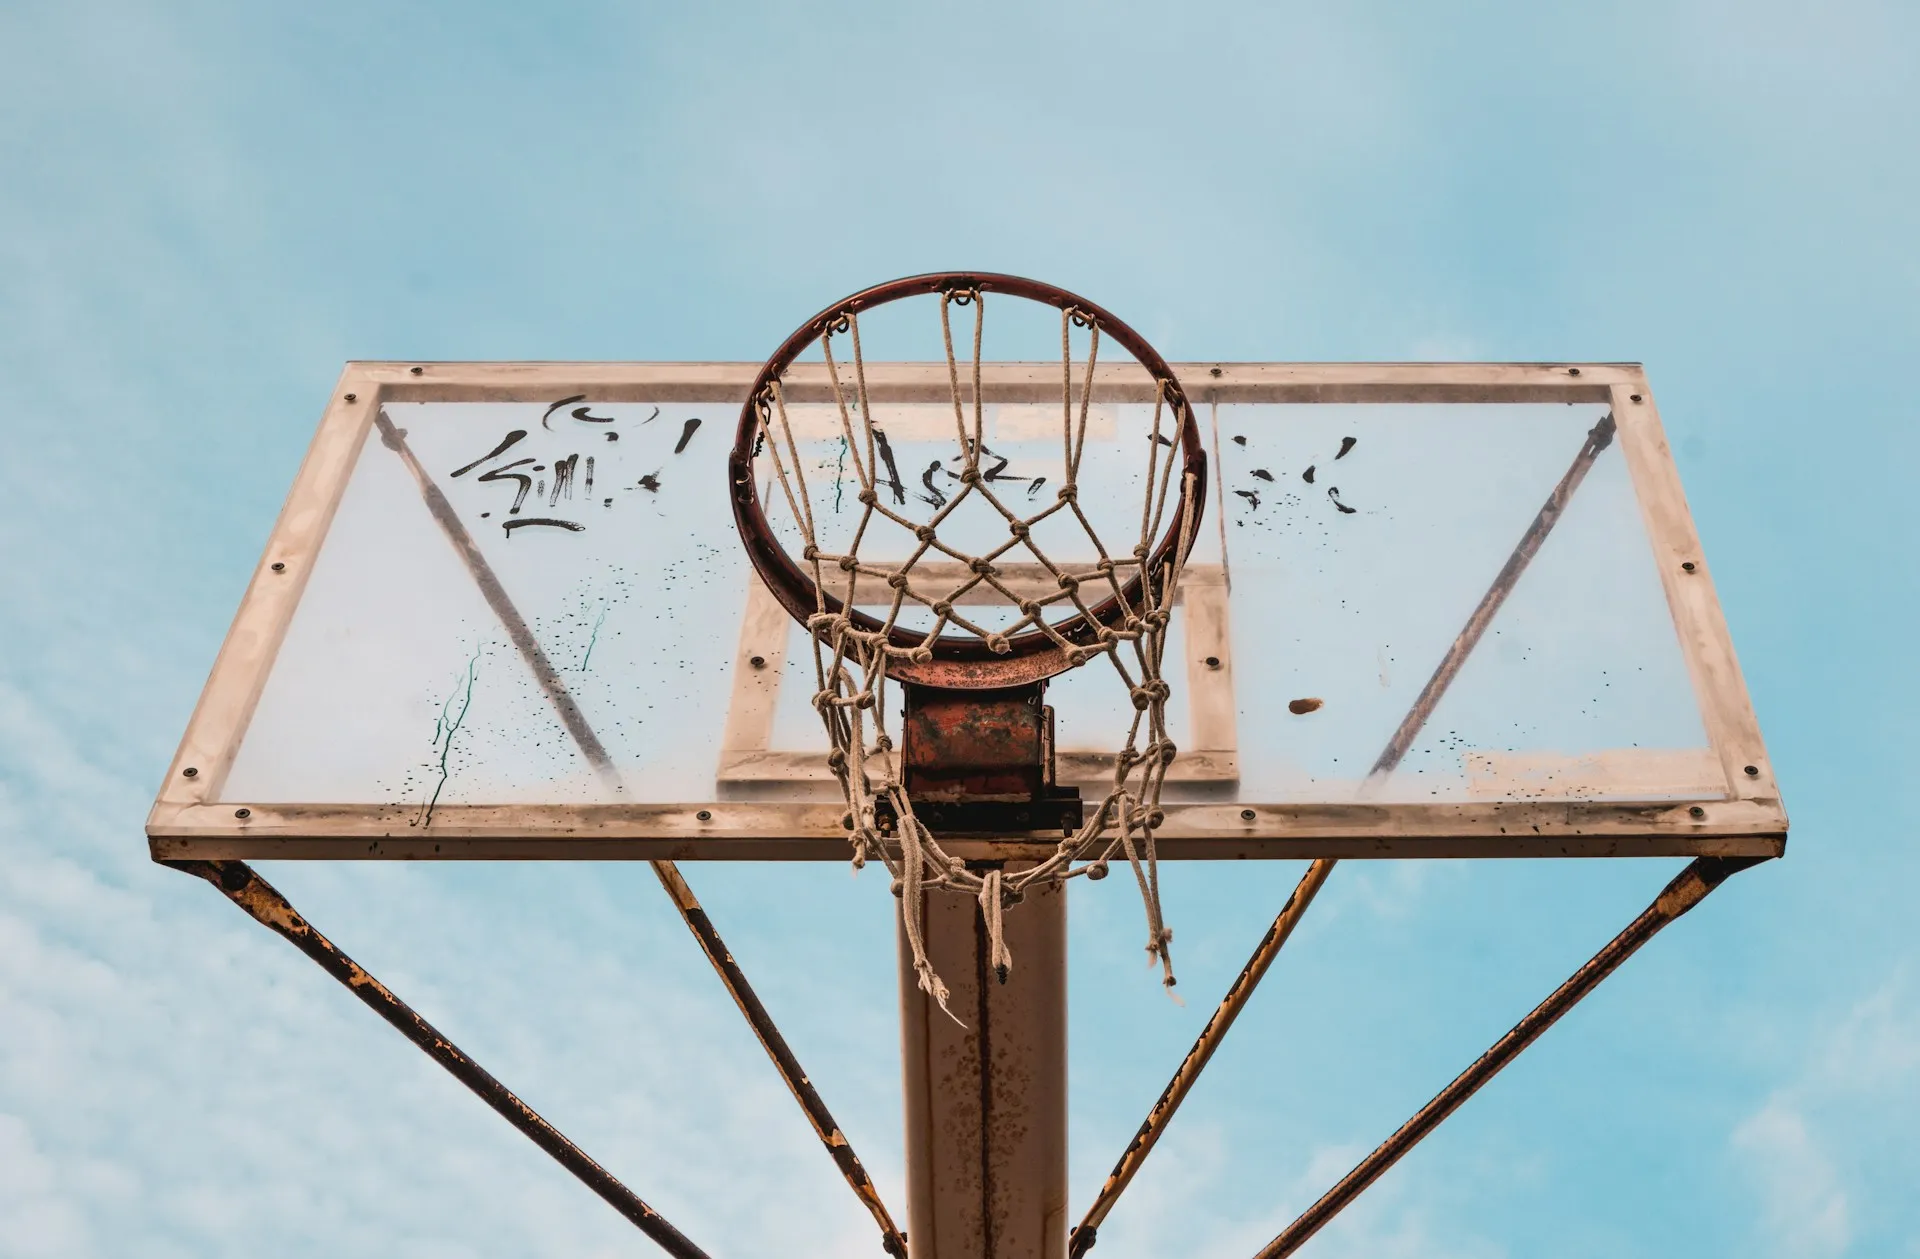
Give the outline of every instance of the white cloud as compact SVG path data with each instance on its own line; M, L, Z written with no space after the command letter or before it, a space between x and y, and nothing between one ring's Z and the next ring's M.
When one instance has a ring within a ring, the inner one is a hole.
M1836 1165L1808 1130L1805 1117L1792 1101L1776 1095L1760 1110L1741 1123L1732 1136L1733 1147L1748 1161L1762 1189L1761 1206L1766 1250L1785 1259L1828 1259L1844 1254L1852 1238L1849 1201Z
M1218 1127L1202 1122L1172 1127L1153 1155L1150 1174L1143 1173L1130 1187L1099 1236L1095 1253L1106 1259L1150 1259L1175 1255L1196 1259L1242 1259L1259 1251L1368 1153L1368 1146L1338 1143L1319 1143L1295 1158L1290 1171L1275 1176L1271 1187L1250 1194L1235 1153ZM1389 1172L1311 1240L1300 1252L1304 1259L1500 1259L1505 1249L1445 1205L1451 1170L1402 1165ZM1222 1209L1221 1182L1235 1185L1234 1207ZM1208 1202L1208 1210L1194 1210L1195 1202Z
M1904 967L1885 978L1812 1042L1797 1077L1778 1090L1733 1129L1730 1145L1760 1198L1762 1251L1788 1259L1820 1259L1847 1254L1870 1223L1875 1242L1906 1229L1909 1245L1920 1244L1920 1235L1912 1232L1913 1187L1900 1162L1906 1143L1888 1160L1875 1146L1887 1137L1886 1118L1920 1113L1920 997Z
M0 1169L0 1219L6 1222L4 1253L24 1259L82 1254L90 1245L81 1210L61 1191L53 1163L35 1144L34 1136L25 1121L13 1115L0 1113Z

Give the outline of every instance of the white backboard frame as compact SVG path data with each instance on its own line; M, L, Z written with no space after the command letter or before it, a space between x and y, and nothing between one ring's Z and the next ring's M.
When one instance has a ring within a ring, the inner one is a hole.
M697 800L681 804L538 804L441 806L426 828L409 823L413 811L386 805L254 804L223 799L222 788L358 455L383 404L428 401L542 402L575 392L616 404L669 396L737 406L757 370L755 364L531 363L354 363L345 369L150 815L147 830L155 859L845 859L839 805ZM1644 372L1632 364L1195 364L1175 365L1196 406L1216 402L1584 402L1609 404L1712 750L1729 790L1699 799L1306 804L1184 803L1168 805L1160 852L1167 858L1631 856L1780 856L1788 821ZM898 397L946 398L945 367L921 364L869 364L870 385ZM990 391L1058 390L1057 364L996 364L985 372ZM1052 847L1053 836L1038 835L948 844L967 858L1016 857ZM743 627L716 626L718 633L750 635L772 631L750 615ZM793 397L825 385L796 367ZM1232 754L1230 706L1222 744L1195 753ZM747 731L729 750L747 755L758 749ZM1122 368L1102 386L1125 390ZM1203 757L1188 772L1209 773Z

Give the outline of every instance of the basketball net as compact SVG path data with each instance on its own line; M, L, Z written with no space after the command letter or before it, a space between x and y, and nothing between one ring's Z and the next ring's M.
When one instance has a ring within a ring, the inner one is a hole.
M855 868L877 858L890 871L920 988L946 1008L947 988L927 960L923 893L934 888L978 898L987 929L991 964L1004 983L1011 961L1002 930L1003 914L1030 890L1076 877L1104 878L1114 857L1124 856L1140 887L1147 923L1147 952L1170 990L1175 983L1159 891L1156 843L1162 784L1177 750L1165 724L1169 688L1162 671L1176 586L1192 540L1199 502L1191 469L1185 469L1174 545L1154 558L1179 448L1163 426L1179 431L1188 404L1157 381L1138 536L1127 553L1115 554L1103 543L1077 501L1100 332L1097 321L1071 307L1061 315L1061 440L1066 475L1050 506L1024 516L1011 508L981 471L983 293L962 287L938 295L958 455L960 489L926 520L912 520L889 507L877 489L876 440L856 312L830 324L820 339L841 429L859 487L860 514L843 553L819 546L809 485L779 379L772 380L755 402L763 450L770 458L811 572L817 607L805 623L813 643L816 689L812 700L830 738L829 766L842 787ZM1103 797L1046 858L1022 870L975 870L951 855L916 816L888 721L889 668L901 660L933 660L935 641L950 630L979 637L995 653L1006 654L1010 636L1030 629L1051 637L1075 668L1105 657L1132 708ZM1007 540L982 554L969 554L942 540L941 525L975 498L1006 520ZM1064 567L1033 539L1033 527L1058 515L1076 520L1099 560L1084 571ZM1038 598L1012 590L998 566L1009 556L1040 565L1058 588ZM897 526L916 542L904 560L877 562L860 556L862 540ZM956 609L961 597L1010 605L1020 618L1004 628L990 629ZM951 309L971 305L974 313L969 391L955 353ZM934 620L918 643L907 647L892 641L903 610L926 609ZM1076 614L1097 627L1097 639L1076 643L1061 634L1049 615L1065 620ZM1071 331L1087 327L1090 341L1076 406ZM879 629L861 629L850 613L860 603L888 608ZM921 562L958 560L963 576L933 583ZM852 346L851 389L834 354L833 338L844 335ZM1089 608L1111 592L1120 613L1101 625ZM897 836L886 834L880 802L888 804Z

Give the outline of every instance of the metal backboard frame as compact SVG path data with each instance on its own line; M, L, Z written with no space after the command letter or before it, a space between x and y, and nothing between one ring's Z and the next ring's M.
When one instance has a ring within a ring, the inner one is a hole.
M606 804L555 802L441 805L425 826L389 804L264 802L228 798L226 781L361 452L386 406L440 402L547 403L576 395L610 405L668 397L709 403L720 418L736 407L757 370L754 364L362 363L346 367L149 818L148 833L156 860L321 859L845 859L840 803L740 798ZM1644 372L1627 364L1195 364L1175 366L1197 407L1243 403L1569 403L1609 408L1699 713L1724 792L1667 792L1663 797L1280 803L1209 799L1169 800L1159 838L1162 858L1629 856L1771 857L1784 851L1786 817ZM1190 667L1197 722L1220 734L1195 744L1188 774L1200 779L1234 773L1231 710L1220 712L1219 683ZM944 400L947 387L943 364L869 364L871 385L892 397ZM1057 364L994 364L985 385L1007 397L1057 395ZM740 640L733 703L755 686L747 663L777 620L765 609L714 631ZM1225 641L1209 646L1208 575L1196 568L1185 589L1186 614L1202 631L1187 642L1190 657L1225 655ZM1052 835L957 842L955 852L970 859L1014 859L1051 848ZM760 734L746 730L719 776L752 779L770 751ZM1106 369L1098 388L1123 397L1129 385L1124 369ZM785 765L773 777L805 777L804 767ZM795 387L803 393L811 378L799 367Z

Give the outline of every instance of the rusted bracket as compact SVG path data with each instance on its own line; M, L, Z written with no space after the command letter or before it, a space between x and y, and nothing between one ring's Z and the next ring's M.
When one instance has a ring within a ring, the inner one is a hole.
M172 867L205 879L256 920L287 939L603 1199L675 1259L711 1259L701 1249L420 1016L310 925L281 894L242 861L170 861Z
M1699 857L1668 884L1650 906L1574 974L1256 1255L1256 1259L1281 1259L1294 1253L1360 1194L1659 931L1689 911L1730 876L1767 858Z
M903 683L904 701L901 753L904 786L919 820L937 833L1003 835L1033 831L1075 832L1083 823L1083 805L1078 789L1056 786L1053 711L1045 702L1045 680L1009 687L967 690ZM897 825L890 802L883 796L877 812L883 831Z

